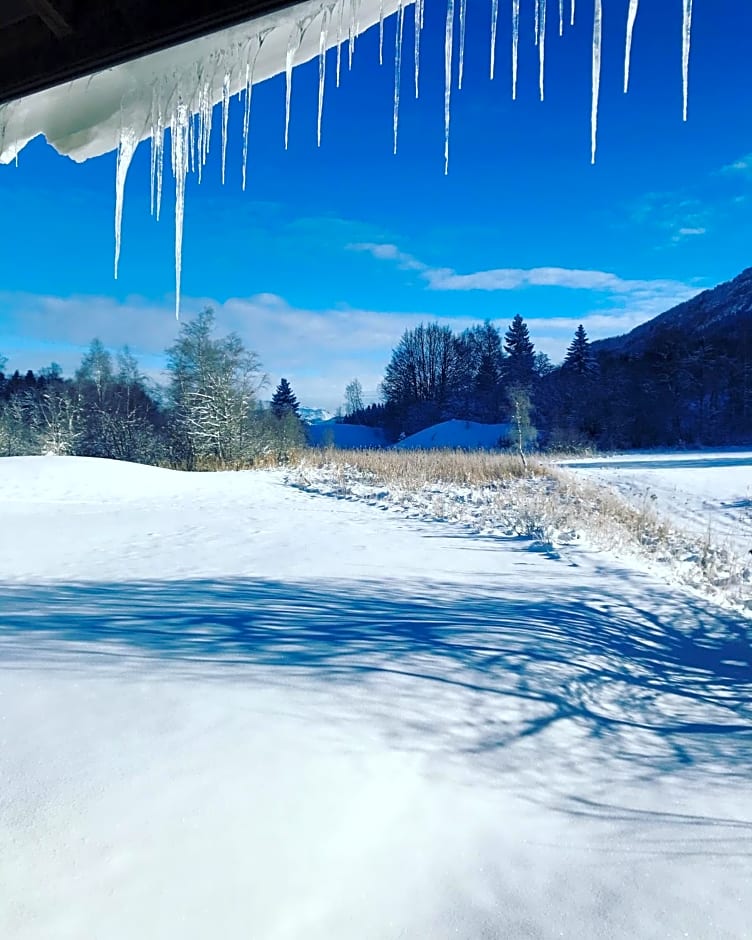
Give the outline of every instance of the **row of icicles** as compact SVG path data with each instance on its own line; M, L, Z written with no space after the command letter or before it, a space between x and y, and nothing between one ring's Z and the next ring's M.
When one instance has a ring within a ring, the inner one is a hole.
M234 57L224 54L202 64L190 79L184 75L175 94L175 83L165 79L153 88L151 112L151 212L159 219L161 206L165 130L171 129L171 163L176 184L175 223L176 317L180 310L183 224L186 176L189 170L197 171L199 183L209 152L213 107L211 98L212 76L218 68L225 68L221 104L221 177L225 180L228 121L232 76L239 67L242 78L238 99L243 98L242 186L245 191L252 93L256 60L271 30L254 35ZM317 141L320 146L328 42L333 25L336 29L336 83L339 88L343 42L348 41L348 65L351 69L362 0L343 0L325 5L321 13L292 25L286 53L285 148L288 144L293 67L302 39L315 20L321 19L319 42L319 64ZM447 0L445 37L444 172L448 174L450 118L456 19L459 27L457 87L462 89L468 0ZM421 31L424 25L425 0L399 0L394 56L393 150L397 152L405 6L414 4L414 85L416 99L419 95ZM129 166L142 134L123 123L117 155L115 225L115 275L117 279L120 251L124 185ZM593 0L591 159L596 160L603 24L603 0ZM557 0L534 0L535 42L539 52L539 93L542 101L545 93L545 56L550 7ZM682 38L683 118L687 120L689 64L693 0L683 0ZM521 0L511 0L512 40L512 99L517 97L518 60ZM633 34L640 0L629 0L624 59L624 92L628 92ZM577 0L558 0L558 35L563 36L566 25L575 26ZM494 79L499 0L491 0L490 77ZM379 63L384 61L384 0L380 0L379 23ZM345 23L345 5L349 6L349 17Z

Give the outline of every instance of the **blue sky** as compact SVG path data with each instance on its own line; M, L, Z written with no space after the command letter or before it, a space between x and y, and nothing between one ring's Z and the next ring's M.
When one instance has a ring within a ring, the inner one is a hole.
M557 0L549 0L546 99L540 103L531 0L523 4L518 101L510 100L510 3L501 0L495 80L488 80L490 2L469 1L463 90L453 90L450 171L443 173L444 3L426 0L419 100L415 101L412 74L412 10L407 14L398 154L392 155L394 17L386 23L386 65L378 65L378 28L358 38L352 72L344 68L340 88L333 81L334 52L329 53L322 147L316 148L317 62L295 70L289 150L284 149L284 79L275 78L254 89L248 188L240 188L242 104L231 109L227 183L220 185L218 119L204 182L188 180L183 263L183 317L211 303L222 329L236 329L259 354L274 383L285 374L308 406L337 407L347 381L357 375L373 397L390 351L405 328L435 318L461 327L488 317L504 327L516 312L527 318L537 347L558 358L580 320L594 337L621 333L699 290L732 277L751 263L752 129L749 88L752 10L738 0L696 2L691 66L689 123L681 122L681 3L642 3L635 30L631 91L625 98L621 90L627 0L604 0L605 31L598 160L590 166L590 49L593 4L578 0L578 24L559 39ZM70 372L93 335L114 347L128 342L153 375L162 368L161 352L175 337L171 176L165 180L165 210L159 224L149 214L149 151L144 143L136 154L127 183L119 280L113 280L114 154L76 165L37 139L20 154L19 165L0 168L0 348L12 368L37 368L55 359Z

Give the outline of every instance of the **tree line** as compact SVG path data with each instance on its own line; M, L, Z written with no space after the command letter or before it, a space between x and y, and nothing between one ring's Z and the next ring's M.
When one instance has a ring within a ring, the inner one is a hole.
M193 469L215 466L230 467L272 459L283 461L306 440L298 412L298 402L287 380L282 379L268 407L259 400L259 392L269 383L257 355L246 349L238 334L216 337L214 314L209 308L182 326L174 344L166 351L169 382L163 389L148 380L128 347L113 355L98 339L94 339L72 378L65 379L56 363L38 373L4 375L4 360L0 357L0 455L56 454L101 457Z
M393 441L449 418L511 425L507 443L520 447L565 448L575 446L635 448L740 442L752 438L752 346L748 334L710 343L677 330L662 333L660 341L637 353L613 344L591 344L583 325L577 327L562 362L556 367L544 353L537 352L525 320L517 314L503 334L489 321L455 334L448 326L430 322L405 331L390 357L381 387L381 403L349 408L345 421L381 427ZM346 396L348 405L356 400L351 383Z

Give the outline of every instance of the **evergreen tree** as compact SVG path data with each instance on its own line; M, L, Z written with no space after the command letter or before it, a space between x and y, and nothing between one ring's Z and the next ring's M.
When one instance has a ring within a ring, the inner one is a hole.
M292 415L299 417L298 411L299 407L298 401L291 388L290 384L286 378L282 378L271 400L271 409L276 418L282 419L287 416Z
M488 320L481 325L475 326L463 333L460 340L469 345L474 355L469 365L473 372L468 390L472 401L467 417L474 418L481 421L494 422L501 418L504 398L503 392L504 356L501 337L497 328Z
M532 382L535 364L535 349L529 335L529 330L521 315L517 314L513 319L504 337L504 348L507 354L505 366L508 385L527 386Z
M581 376L593 376L597 371L597 363L591 351L589 341L584 327L581 323L575 332L574 337L567 350L563 365L563 369Z

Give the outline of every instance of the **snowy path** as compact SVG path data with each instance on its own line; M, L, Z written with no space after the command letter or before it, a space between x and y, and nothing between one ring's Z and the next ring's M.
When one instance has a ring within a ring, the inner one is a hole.
M680 529L708 536L713 543L732 546L744 555L752 549L752 452L731 451L727 453L714 452L618 455L611 457L564 461L562 465L613 487L636 505L646 502L660 514L674 521Z
M738 938L748 936L752 891L752 811L748 794L752 752L752 661L742 622L641 575L579 551L554 560L516 540L474 538L453 527L418 523L363 504L318 497L284 486L278 474L183 474L98 461L22 458L0 461L0 936L20 940L203 938L390 938L645 937Z

